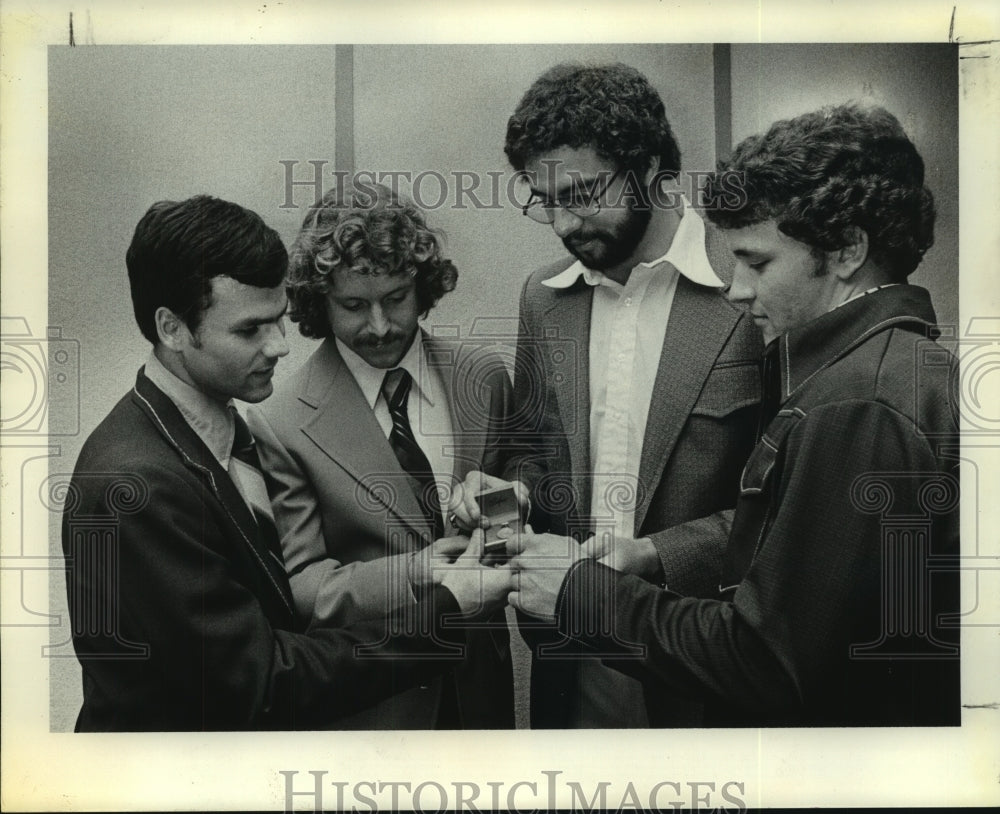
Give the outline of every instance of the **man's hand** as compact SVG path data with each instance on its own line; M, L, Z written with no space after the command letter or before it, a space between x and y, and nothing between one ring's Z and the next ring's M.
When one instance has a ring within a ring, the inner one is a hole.
M477 528L473 533L464 552L453 562L446 564L437 564L434 569L434 580L448 589L455 597L463 613L477 617L487 617L504 605L511 587L512 572L507 565L493 567L481 564L480 559L484 553L484 532Z
M519 504L526 514L529 503L529 493L527 487L518 481L509 482L486 474L478 470L471 470L463 482L454 486L451 495L448 508L449 518L454 525L463 530L469 532L476 528L485 528L489 526L489 521L483 518L475 496L483 490L508 486L513 487Z
M555 610L558 594L567 572L578 561L588 557L588 551L573 539L549 534L534 534L529 525L521 534L510 537L507 542L507 549L512 558L508 565L514 572L514 588L508 598L509 604L522 612L542 619L551 620L555 618Z
M591 538L583 544L588 556L592 556L602 564L621 572L635 575L652 582L658 581L662 574L659 556L651 539L647 537L636 539L618 536L608 532Z
M468 537L459 535L450 537L444 537L437 540L412 554L407 564L407 573L411 586L416 590L426 588L434 582L434 570L444 564L451 563L469 547L470 541Z

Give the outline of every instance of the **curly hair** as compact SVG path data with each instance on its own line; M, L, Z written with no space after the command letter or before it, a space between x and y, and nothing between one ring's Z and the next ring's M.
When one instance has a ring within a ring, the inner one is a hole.
M850 244L856 227L868 234L870 258L896 281L903 281L914 270L933 243L935 212L933 196L924 185L924 162L897 119L884 108L844 104L774 123L766 134L750 137L742 142L727 161L722 161L705 188L709 219L724 229L740 228L773 219L781 232L820 251L833 251Z
M659 157L659 173L675 176L680 172L680 152L667 118L662 100L645 76L632 67L622 64L595 66L566 63L554 66L537 79L524 95L508 122L504 149L512 167L520 173L529 161L560 147L580 148L592 147L601 158L614 162L617 167L639 173L646 170L654 157Z
M452 262L442 257L439 233L427 226L422 212L412 204L395 195L389 188L378 184L363 185L347 183L329 191L311 208L291 249L287 287L290 320L299 324L300 333L305 337L324 338L333 334L326 310L326 297L331 288L334 272L348 271L361 274L412 274L415 278L417 302L424 317L445 293L455 289L458 273Z

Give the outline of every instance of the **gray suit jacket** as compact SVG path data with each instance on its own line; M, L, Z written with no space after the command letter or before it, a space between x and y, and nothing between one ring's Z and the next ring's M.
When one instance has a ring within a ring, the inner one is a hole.
M759 365L762 352L761 335L743 310L731 304L718 292L679 277L655 380L640 463L636 518L638 536L650 536L659 549L665 544L662 531L682 522L733 508L738 497L739 475L755 443L760 399ZM592 532L591 500L589 343L592 289L581 280L570 289L552 289L540 283L566 269L573 260L564 260L534 272L523 286L520 309L520 329L515 367L515 408L519 446L505 465L505 477L527 483L532 488L534 527L583 539ZM572 660L536 658L532 676L532 726L565 727L568 690L572 685ZM686 575L672 570L673 590L689 595L712 596L717 589L723 549L698 553ZM667 700L646 695L650 723L661 726L693 724ZM707 254L722 278L733 261L713 230L707 230ZM551 636L536 636L522 624L526 638L551 644Z
M250 426L258 443L298 614L313 624L342 626L358 619L381 618L387 611L417 602L407 581L407 556L424 545L432 532L405 475L373 413L331 338L324 341L298 372L259 407L248 410ZM446 453L454 458L454 478L460 481L471 468L497 473L500 457L500 431L511 400L511 385L502 360L475 347L425 336L426 359L439 370L449 396L454 440L448 438ZM469 636L468 657L455 674L463 726L472 728L512 726L512 681L506 630L501 621L494 629ZM425 688L402 693L368 712L342 721L342 727L363 729L434 728L441 692L441 679Z

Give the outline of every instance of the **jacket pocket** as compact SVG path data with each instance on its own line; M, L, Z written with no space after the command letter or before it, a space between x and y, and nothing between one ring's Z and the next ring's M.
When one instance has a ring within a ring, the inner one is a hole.
M741 495L746 496L758 495L770 490L768 484L780 451L783 447L789 434L805 414L797 408L780 410L768 426L750 456L741 476L740 487Z
M729 599L749 569L757 553L770 524L774 487L771 481L778 455L778 447L773 441L765 436L758 442L744 468L740 480L740 493L735 512L734 524L742 533L737 537L731 537L724 556L719 590L722 597Z
M761 385L758 365L753 362L713 367L697 400L692 408L692 413L715 418L722 418L737 410L759 404L761 397Z
M771 525L777 497L778 484L775 479L779 477L782 467L779 461L788 435L804 415L799 409L780 410L768 427L751 454L743 470L740 481L740 495L733 524L741 529L741 535L730 542L724 559L720 592L728 598L746 574L757 555Z

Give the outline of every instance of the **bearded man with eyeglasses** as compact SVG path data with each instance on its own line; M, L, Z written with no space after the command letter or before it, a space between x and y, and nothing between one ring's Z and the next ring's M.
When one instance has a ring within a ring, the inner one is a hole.
M723 242L691 206L681 187L680 154L659 95L639 71L620 64L607 66L555 65L526 92L508 123L504 152L531 189L523 214L555 231L572 257L537 270L525 281L520 302L520 329L515 370L516 448L504 473L531 508L530 525L595 545L655 583L662 579L657 533L685 521L734 507L739 474L754 444L758 420L761 337L742 309L727 302L722 291L733 261ZM644 694L640 683L592 658L581 659L568 641L522 616L521 630L532 649L531 719L533 728L695 726L701 722L700 706L655 692ZM685 589L697 595L715 594L720 552L706 552L704 566L691 569ZM464 500L453 498L451 509L460 521L480 521L472 495L477 485L474 472L466 481Z

